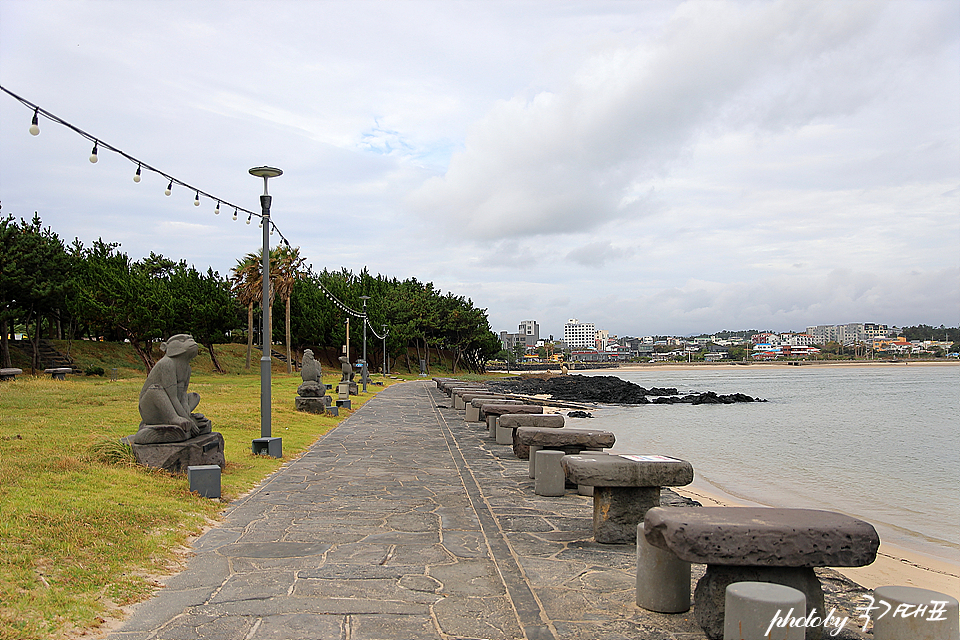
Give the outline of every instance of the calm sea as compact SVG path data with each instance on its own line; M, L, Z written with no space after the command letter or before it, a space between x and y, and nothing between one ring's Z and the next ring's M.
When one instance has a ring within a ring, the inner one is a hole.
M728 405L672 405L604 406L594 412L594 420L575 420L578 426L609 429L617 435L616 452L669 454L692 462L698 480L739 498L769 506L813 508L844 512L871 522L885 541L960 563L960 366L887 366L843 367L750 367L721 369L617 371L614 375L646 387L676 387L682 393L693 391L740 392L769 402ZM611 375L602 370L584 375Z

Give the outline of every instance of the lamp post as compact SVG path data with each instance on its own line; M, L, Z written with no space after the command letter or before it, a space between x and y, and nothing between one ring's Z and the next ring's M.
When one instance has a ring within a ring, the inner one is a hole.
M271 361L269 327L270 329L270 267L269 246L271 197L268 193L267 184L268 179L282 175L282 170L270 167L256 167L249 170L250 175L263 178L264 192L260 197L262 216L262 301L261 343L262 347L261 370L261 437L253 440L252 447L253 454L265 454L278 458L282 457L282 438L271 436Z
M367 344L366 340L367 334L367 302L371 297L365 295L359 297L363 302L363 362L361 374L363 387L363 392L367 393L367 352L366 348Z

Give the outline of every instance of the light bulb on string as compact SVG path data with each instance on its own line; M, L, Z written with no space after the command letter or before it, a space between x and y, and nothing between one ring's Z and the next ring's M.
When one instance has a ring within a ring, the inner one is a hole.
M38 125L38 114L39 108L36 108L32 118L32 122L29 128L30 135L36 136L40 134L40 129Z
M271 224L270 229L270 235L272 236L274 233L274 229L275 229L274 225Z
M219 215L220 213L220 203L218 200L215 210L215 215Z
M200 206L199 192L197 190L195 198L194 205L198 207Z
M172 192L172 178L164 192L166 196L170 196Z
M263 221L262 216L260 220L259 227L262 228L263 226Z
M247 220L246 219L246 224L249 225L251 224L252 214L253 213L249 214Z
M238 218L238 214L237 209L236 207L233 215L232 218L235 222Z
M89 158L89 161L94 164L98 162L98 143L96 140Z
M133 176L133 181L138 184L141 180L141 166L142 165L138 164L138 167L134 177Z

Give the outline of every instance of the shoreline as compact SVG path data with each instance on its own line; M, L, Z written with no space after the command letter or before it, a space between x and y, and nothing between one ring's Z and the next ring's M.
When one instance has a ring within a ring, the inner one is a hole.
M882 541L875 562L865 567L830 567L836 571L865 588L872 589L887 585L909 586L932 590L955 597L960 596L960 564L955 563L894 544ZM693 484L683 487L670 487L679 495L699 501L704 506L769 506L734 497L702 480L695 480Z
M761 367L765 369L784 370L795 370L799 367L808 368L853 367L892 367L911 366L934 367L951 367L960 366L960 360L940 361L911 361L899 360L895 362L891 361L795 361L800 364L792 364L786 361L780 362L758 362L736 363L729 362L707 363L630 363L614 367L597 369L588 367L571 369L570 373L579 373L583 372L598 373L613 371L639 371L650 369L696 370L707 368L725 370L744 370L754 367ZM561 373L550 369L551 373Z

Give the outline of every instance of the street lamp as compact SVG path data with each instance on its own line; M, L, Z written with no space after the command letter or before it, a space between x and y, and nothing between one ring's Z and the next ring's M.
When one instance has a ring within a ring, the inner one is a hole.
M282 175L282 170L270 167L256 167L249 170L250 175L263 178L264 192L260 197L262 216L262 302L261 344L262 348L261 369L261 437L253 440L252 447L253 454L265 454L278 458L282 458L282 442L280 437L271 437L271 336L269 336L270 322L270 267L269 246L271 197L268 193L267 186L268 179Z
M361 373L363 388L363 392L367 393L367 354L366 345L367 313L366 309L367 305L367 301L371 297L365 295L359 297L363 302L363 361L362 359L363 365Z

